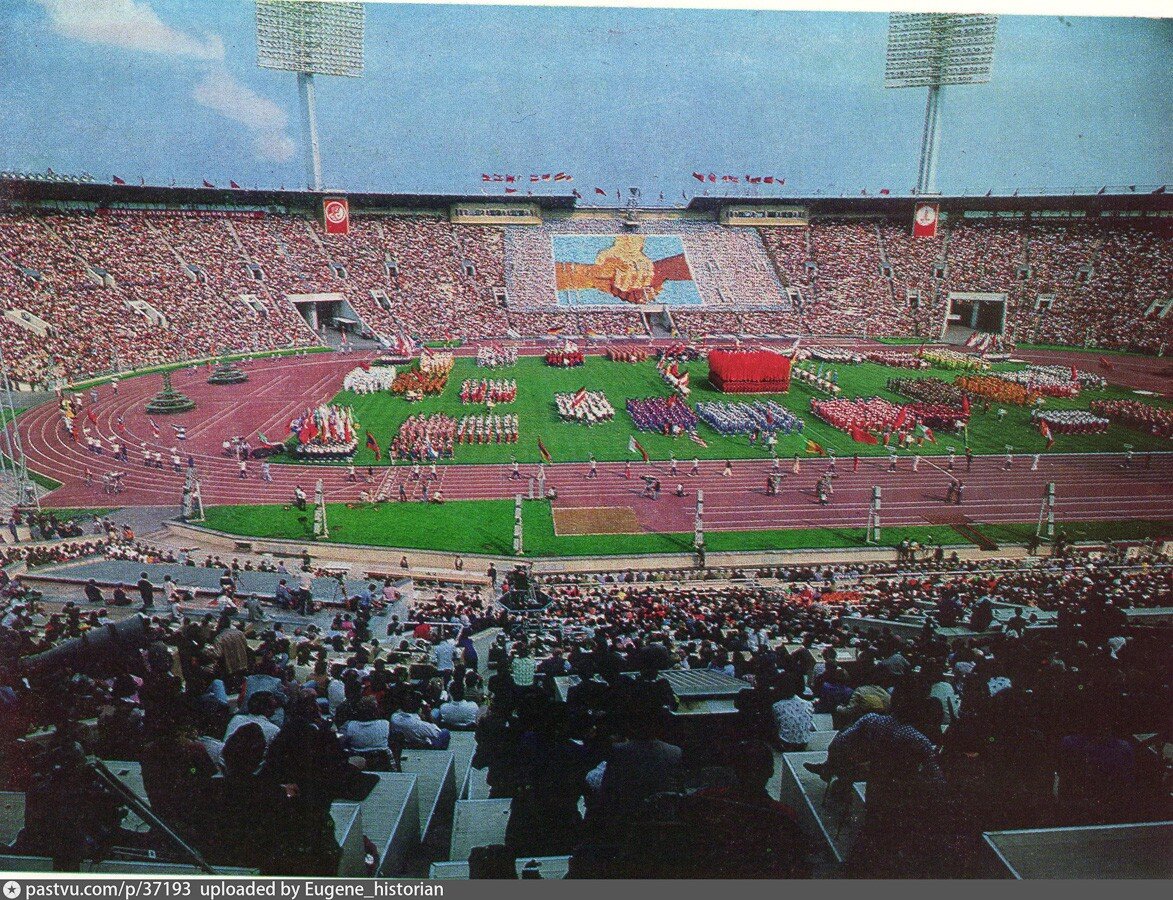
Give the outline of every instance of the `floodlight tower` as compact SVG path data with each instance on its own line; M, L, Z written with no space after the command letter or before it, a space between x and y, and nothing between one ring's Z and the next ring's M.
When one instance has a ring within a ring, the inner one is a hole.
M937 13L893 13L890 17L885 75L885 88L927 87L928 91L916 190L918 194L936 194L936 177L942 101L941 90L946 85L980 84L990 82L998 17L994 15Z
M348 2L319 2L315 0L256 0L258 67L296 72L302 109L307 178L309 189L316 191L322 190L321 168L313 78L315 74L360 77L363 71L364 4Z

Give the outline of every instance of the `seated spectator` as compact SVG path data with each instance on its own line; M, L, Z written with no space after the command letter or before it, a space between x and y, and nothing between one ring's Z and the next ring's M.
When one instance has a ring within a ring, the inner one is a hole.
M390 730L402 739L404 747L410 749L446 749L450 739L450 732L420 718L421 702L417 696L410 696L404 701L403 708L392 714L390 721Z
M798 675L788 673L782 677L778 687L778 700L772 704L772 708L779 744L785 752L794 752L805 750L808 742L809 734L815 730L812 703L797 696L798 688Z
M359 753L370 751L387 750L390 727L388 720L380 715L378 701L372 696L366 696L360 701L357 715L343 726L340 732L343 744L349 751Z
M449 699L433 711L433 719L442 727L454 730L471 730L476 727L480 713L480 709L477 703L466 697L464 681L458 682L454 681L449 690Z

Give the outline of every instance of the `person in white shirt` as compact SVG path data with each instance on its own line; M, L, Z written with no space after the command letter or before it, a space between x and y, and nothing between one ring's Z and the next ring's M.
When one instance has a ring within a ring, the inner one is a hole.
M448 637L438 642L433 649L436 667L445 678L452 675L455 665L456 644L454 638Z
M345 685L341 678L342 670L342 665L334 665L331 677L327 687L327 696L331 714L333 714L345 699Z
M458 730L470 730L475 728L479 718L480 710L478 704L470 700L466 700L464 694L464 686L458 681L454 681L450 691L450 699L432 712L433 719L440 725L447 728Z
M793 752L805 749L811 732L815 730L813 718L813 707L811 703L797 696L798 678L794 676L786 676L779 687L780 699L773 704L773 711L779 739L786 752Z
M404 703L404 709L394 713L390 720L390 729L403 738L404 746L410 749L446 749L450 736L449 732L421 719L419 713L421 706L418 697L410 697Z
M259 692L251 696L248 701L246 713L239 713L230 720L226 728L223 740L225 744L233 733L242 726L251 722L259 725L265 737L266 745L270 745L280 729L269 717L277 710L277 702L269 692Z
M387 750L390 727L389 721L380 716L377 699L369 696L363 698L359 703L357 717L347 722L341 730L342 741L347 750L354 752L363 752L381 750Z

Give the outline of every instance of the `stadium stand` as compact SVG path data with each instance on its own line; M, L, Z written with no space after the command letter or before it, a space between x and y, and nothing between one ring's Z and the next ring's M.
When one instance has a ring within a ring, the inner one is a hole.
M551 238L560 234L617 234L624 228L616 215L554 216L538 227L454 225L438 213L355 215L349 235L325 237L320 223L305 216L252 212L102 210L91 212L0 212L0 285L5 316L0 328L11 370L20 382L40 384L209 354L301 347L322 341L287 297L298 294L341 295L369 333L389 339L579 336L844 335L941 337L952 291L1006 296L1006 337L1023 341L1160 351L1168 346L1173 320L1166 314L1173 275L1166 218L953 218L935 239L914 239L906 226L883 216L814 218L807 227L729 228L687 216L642 222L641 234L680 235L702 305L671 307L664 319L650 317L639 306L559 308L556 302Z
M391 619L361 594L350 612L325 612L324 627L280 630L252 615L181 619L162 606L148 626L151 648L65 686L80 727L70 732L217 865L281 872L361 874L360 836L370 838L368 871L485 877L495 865L581 874L766 875L974 876L991 872L986 834L1017 829L1072 829L1157 821L1164 813L1161 757L1169 688L1162 664L1173 579L1169 563L1134 547L1090 555L1060 546L1054 558L960 561L939 556L868 565L551 576L544 585L551 605L524 620L505 613L478 587L418 596L410 617ZM95 602L49 603L29 593L18 576L2 585L0 640L11 662L28 659L111 621ZM62 758L44 695L5 675L10 700L5 734L23 736L34 767ZM6 793L0 806L11 854L38 859L64 852L36 823L50 792ZM363 756L379 782L358 802L336 795L347 753ZM118 538L77 549L117 559L160 559L167 552ZM318 816L334 825L298 856L282 841ZM228 809L267 809L244 842ZM68 802L54 810L61 835L84 824ZM296 798L266 792L267 775L302 787ZM705 842L679 840L703 822ZM253 758L263 760L260 777L247 777ZM166 852L148 832L136 839Z

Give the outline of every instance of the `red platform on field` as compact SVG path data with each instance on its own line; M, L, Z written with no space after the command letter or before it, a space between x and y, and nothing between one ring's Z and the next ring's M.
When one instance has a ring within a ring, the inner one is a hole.
M714 350L709 353L709 379L717 389L726 393L775 393L787 391L789 387L791 362L790 358L770 351L742 351Z

